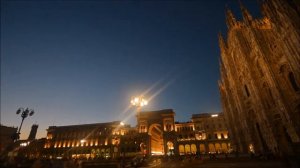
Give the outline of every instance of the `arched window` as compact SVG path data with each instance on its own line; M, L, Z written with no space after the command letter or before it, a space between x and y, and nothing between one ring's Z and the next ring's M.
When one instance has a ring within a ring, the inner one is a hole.
M214 144L210 143L208 146L209 148L209 152L211 153L215 153L216 152Z
M226 143L222 143L221 146L223 152L228 152L228 148Z
M248 98L250 95L247 85L244 85L245 92Z
M200 144L200 151L201 153L205 153L206 152L205 147L205 145L204 144Z
M215 147L216 152L220 153L222 150L221 146L218 142L217 144L216 142Z
M293 73L291 72L289 72L288 76L290 83L292 86L294 90L295 91L299 91L300 89L296 81Z
M171 124L167 124L166 128L167 126L167 131L172 131L172 125Z
M170 141L168 141L167 144L168 150L173 150L174 148L174 146L172 142Z
M288 65L284 64L285 65L280 66L280 69L279 70L281 74L284 79L284 80L288 81L294 91L296 92L300 91L300 87L296 80L294 75L292 71L291 73L290 67L289 69Z
M185 149L183 145L179 145L179 151L180 155L184 155L185 153Z
M191 153L196 154L197 150L196 145L195 144L191 144Z
M186 144L185 147L185 154L190 154L191 153L191 149L189 144Z

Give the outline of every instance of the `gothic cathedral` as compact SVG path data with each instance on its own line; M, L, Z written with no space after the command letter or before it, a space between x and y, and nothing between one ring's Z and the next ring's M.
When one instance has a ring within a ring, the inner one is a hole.
M300 6L299 1L291 0L265 0L260 2L261 4L262 18L253 18L248 10L241 3L242 20L237 20L233 14L228 8L226 11L226 22L228 29L226 40L219 33L219 43L221 56L220 63L220 68L221 78L219 82L219 88L221 95L222 105L229 129L229 134L232 139L232 144L237 152L271 153L280 156L285 156L294 155L299 152L300 140Z

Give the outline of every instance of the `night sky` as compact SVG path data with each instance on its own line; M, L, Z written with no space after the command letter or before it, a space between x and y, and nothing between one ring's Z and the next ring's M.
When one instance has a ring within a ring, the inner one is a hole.
M157 110L171 108L176 112L176 121L189 121L193 113L213 113L222 111L218 87L220 54L218 44L218 31L226 36L225 11L226 4L240 20L241 16L238 0L192 1L86 1L67 0L63 1L51 0L47 1L35 0L25 1L1 0L1 124L8 126L18 127L22 118L15 113L19 107L28 107L34 109L36 113L31 117L25 119L21 133L21 138L27 138L31 125L35 123L39 125L38 138L45 137L47 128L52 125L68 125L107 122L119 120L135 126L136 122L134 114L135 108L130 106L130 100L133 96L143 94L146 99L150 99L149 105L142 110ZM255 16L260 16L259 7L256 0L242 0L243 4Z

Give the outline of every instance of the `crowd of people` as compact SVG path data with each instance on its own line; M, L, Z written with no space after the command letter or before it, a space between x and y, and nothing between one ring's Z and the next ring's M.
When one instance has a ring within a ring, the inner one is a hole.
M0 167L5 168L80 168L81 162L81 160L65 159L51 159L41 158L35 159L37 158L31 159L30 159L23 157L9 157L5 158L1 158L0 165Z
M104 165L106 164L111 166L109 167L118 167L123 168L147 166L154 164L158 165L159 164L166 165L169 163L191 163L197 161L212 160L210 161L219 160L226 160L242 158L257 159L275 159L269 156L265 156L261 154L257 154L251 153L248 155L243 155L238 153L224 154L211 153L206 155L198 154L194 154L178 156L137 156L133 158L125 158L121 157L116 160L104 159L97 158L92 159L92 158L87 159L81 158L83 159L67 159L65 158L57 159L39 158L29 159L25 157L19 157L21 156L16 157L0 156L0 167L3 168L83 168L89 165Z

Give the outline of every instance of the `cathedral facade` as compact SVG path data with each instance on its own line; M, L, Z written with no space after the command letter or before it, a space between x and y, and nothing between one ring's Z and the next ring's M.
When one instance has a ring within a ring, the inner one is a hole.
M300 9L299 2L294 1L272 0L261 1L262 18L253 18L248 10L241 4L242 19L238 20L228 8L226 12L226 23L228 28L226 40L219 33L219 43L221 56L220 67L221 78L219 82L219 86L222 102L223 110L229 129L234 150L241 152L272 153L279 156L294 155L299 148L300 138Z

